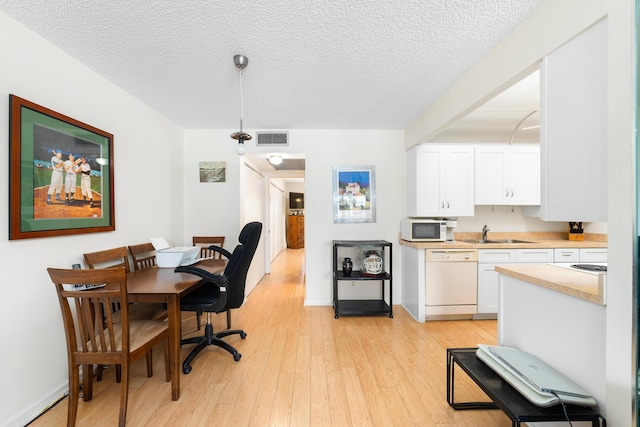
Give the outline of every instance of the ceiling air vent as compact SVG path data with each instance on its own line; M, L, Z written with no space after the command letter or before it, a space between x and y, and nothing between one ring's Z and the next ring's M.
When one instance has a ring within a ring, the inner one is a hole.
M288 132L256 132L256 146L288 146Z

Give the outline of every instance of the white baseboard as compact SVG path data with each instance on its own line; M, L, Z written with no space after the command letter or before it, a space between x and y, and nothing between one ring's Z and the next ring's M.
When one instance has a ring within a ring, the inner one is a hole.
M304 305L305 306L332 306L334 302L330 301L316 301L306 300L305 298Z
M28 407L23 409L20 414L15 414L12 419L6 421L2 421L2 423L6 422L6 424L2 424L3 427L23 427L35 419L52 405L68 394L68 384L66 380L63 384L41 399Z

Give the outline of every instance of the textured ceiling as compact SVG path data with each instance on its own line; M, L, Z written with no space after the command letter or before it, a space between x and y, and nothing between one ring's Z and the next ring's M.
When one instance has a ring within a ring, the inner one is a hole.
M541 4L543 0L247 0L222 1L201 0L0 0L0 9L67 52L86 65L185 128L235 128L240 125L239 74L233 64L233 55L240 53L250 58L243 77L244 103L244 127L248 129L403 129L415 120L467 70L505 37L524 19Z

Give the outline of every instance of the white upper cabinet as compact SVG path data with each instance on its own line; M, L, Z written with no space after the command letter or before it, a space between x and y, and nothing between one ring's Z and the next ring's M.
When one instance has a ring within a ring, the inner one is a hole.
M541 161L542 169L541 192L541 219L547 221L576 221L607 222L607 216L607 20L605 19L579 35L543 59L541 70Z
M530 145L522 146L501 144L503 145L478 145L475 149L475 205L540 205L540 146Z
M443 217L474 216L474 150L472 146L451 144L444 145L432 144L423 144L412 148L407 154L408 183L407 203L408 217Z

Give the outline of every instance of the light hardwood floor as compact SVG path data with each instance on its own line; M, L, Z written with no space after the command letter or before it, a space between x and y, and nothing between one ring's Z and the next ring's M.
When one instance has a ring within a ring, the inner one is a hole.
M155 371L152 378L146 378L144 359L132 365L127 424L133 426L394 426L483 427L511 426L510 420L498 410L453 411L446 402L446 347L475 347L477 343L495 343L497 330L495 320L469 321L433 321L419 324L400 306L394 306L394 317L342 317L334 320L332 307L305 307L304 249L287 249L272 264L272 272L257 285L240 309L233 311L233 326L248 332L244 341L237 336L226 338L242 355L240 362L234 362L230 354L216 347L208 347L194 360L192 373L181 378L181 398L174 403L170 397L170 384L163 381L161 347L154 350ZM115 382L113 369L108 369L103 380L94 384L94 396L91 402L79 402L77 426L117 425L119 389ZM29 425L34 427L66 425L67 402L65 398ZM485 400L484 394L460 372L456 377L456 401ZM219 330L226 326L224 315L215 316L214 329ZM184 329L184 334L195 333L195 321L191 319ZM184 358L192 346L184 346L181 353Z

